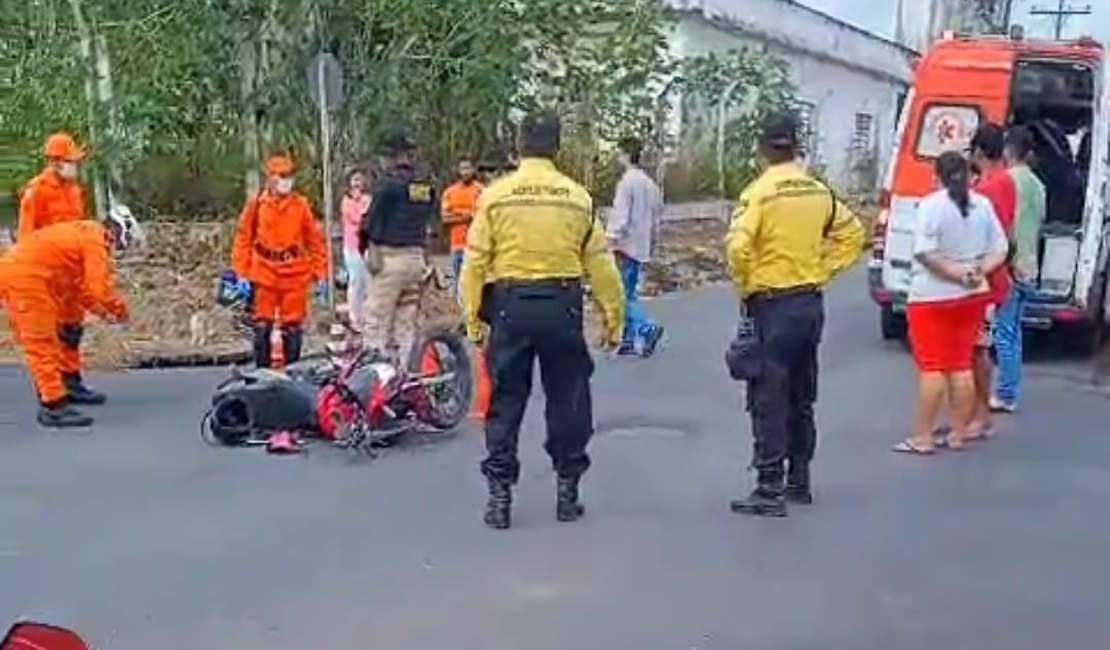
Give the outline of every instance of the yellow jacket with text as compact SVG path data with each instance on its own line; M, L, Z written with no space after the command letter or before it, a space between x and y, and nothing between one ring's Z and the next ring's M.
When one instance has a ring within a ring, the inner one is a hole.
M822 286L857 261L863 251L864 231L859 219L825 184L813 178L796 164L787 163L770 167L742 193L738 207L726 237L727 258L733 281L743 299L761 292L811 285Z
M460 282L468 331L481 331L479 312L483 286L499 280L538 280L560 278L581 278L590 285L603 317L607 336L611 341L619 340L624 320L624 299L620 276L613 255L607 248L604 225L595 222L592 199L586 189L558 171L552 162L544 159L524 159L517 170L495 181L481 193L469 231Z

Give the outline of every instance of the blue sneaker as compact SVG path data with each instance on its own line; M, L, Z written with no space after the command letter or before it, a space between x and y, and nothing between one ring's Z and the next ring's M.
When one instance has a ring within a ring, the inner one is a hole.
M637 353L634 341L623 341L618 348L616 352L617 356L632 356L637 354Z
M658 345L664 336L665 328L661 326L655 325L645 334L643 347L641 351L641 356L645 358L652 357L655 353Z

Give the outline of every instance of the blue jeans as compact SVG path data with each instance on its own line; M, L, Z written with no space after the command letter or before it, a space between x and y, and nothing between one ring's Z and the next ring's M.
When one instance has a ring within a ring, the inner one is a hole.
M347 297L349 313L352 325L361 331L365 324L365 309L368 293L369 277L363 257L357 250L345 248L343 252L348 281L347 290Z
M1030 287L1019 283L1015 283L1007 300L996 312L994 327L994 342L996 350L998 371L996 384L995 397L1007 405L1015 405L1019 396L1022 378L1022 317L1025 305L1029 297Z
M461 304L462 298L459 291L461 271L464 255L464 250L451 251L450 257L451 279L452 291L457 301Z
M638 299L638 288L642 263L617 251L615 255L621 276L625 295L625 325L623 337L624 343L634 343L637 337L644 338L656 329L657 325L647 314Z

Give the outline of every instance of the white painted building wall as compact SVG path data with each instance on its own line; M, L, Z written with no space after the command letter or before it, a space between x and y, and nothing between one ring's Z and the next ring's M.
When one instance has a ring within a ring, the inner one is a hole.
M878 169L883 169L892 152L898 99L908 88L914 51L846 24L790 0L716 0L712 2L675 3L679 9L685 9L672 37L673 53L678 56L696 56L712 52L722 53L745 46L763 49L789 63L800 100L812 106L812 125L816 138L815 162L823 166L829 179L844 190L875 189L858 187L859 174L854 171L853 150L857 150L866 130L867 143L878 151ZM682 115L672 115L674 129L680 128Z

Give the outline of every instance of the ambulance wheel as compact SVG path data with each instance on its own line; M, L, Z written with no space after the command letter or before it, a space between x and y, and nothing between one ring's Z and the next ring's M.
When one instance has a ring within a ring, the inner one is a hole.
M469 413L473 399L474 387L473 367L466 338L455 329L447 326L437 326L423 332L410 355L408 371L411 377L423 377L429 381L424 390L424 403L418 406L418 417L421 423L439 431L450 431L461 425Z
M884 341L902 341L907 338L908 330L908 324L904 314L895 313L891 305L884 305L881 310L880 323L882 337Z

